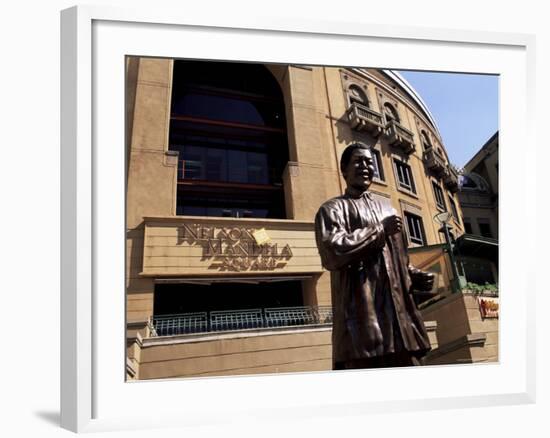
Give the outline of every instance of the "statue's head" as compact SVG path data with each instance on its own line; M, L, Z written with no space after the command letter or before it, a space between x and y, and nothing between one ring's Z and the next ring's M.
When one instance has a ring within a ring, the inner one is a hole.
M374 159L371 147L361 142L355 142L346 147L340 159L340 168L348 187L352 187L356 189L364 191L369 187L375 174Z

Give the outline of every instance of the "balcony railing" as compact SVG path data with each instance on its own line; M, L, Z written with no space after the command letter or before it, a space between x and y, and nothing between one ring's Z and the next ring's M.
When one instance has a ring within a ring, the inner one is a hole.
M216 331L239 330L260 328L264 326L264 320L262 317L262 309L248 309L246 310L214 311L210 312L210 323L209 325L210 331Z
M385 128L385 134L387 135L389 143L394 146L402 148L404 152L408 154L412 153L415 149L414 142L414 134L394 120L390 120L387 124Z
M217 332L238 331L256 329L264 329L290 327L305 327L313 325L332 325L332 308L328 306L300 306L298 307L286 307L221 311L201 312L153 316L151 322L153 328L151 336L171 336Z
M423 159L427 167L435 173L439 175L442 175L447 167L444 157L439 154L435 149L432 148L425 151Z
M450 191L454 193L458 191L458 180L459 176L457 171L453 166L449 165L445 167L445 170L443 176L443 181L445 185Z
M195 313L172 314L170 315L154 316L151 321L152 330L151 331L152 336L179 335L204 332L208 331L208 320L206 312L197 312Z
M371 109L354 101L350 106L346 113L352 128L357 130L370 132L372 135L377 136L383 131L383 119L381 114Z

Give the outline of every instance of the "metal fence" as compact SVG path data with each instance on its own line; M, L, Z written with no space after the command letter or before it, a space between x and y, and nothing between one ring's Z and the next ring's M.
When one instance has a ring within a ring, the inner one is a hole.
M214 311L210 312L210 331L217 331L238 330L260 328L264 326L261 309L248 309L246 310Z
M169 315L155 316L152 319L152 324L153 328L152 333L156 333L157 336L166 336L208 332L208 321L207 312L197 312L195 313L173 314Z
M201 312L152 316L151 323L153 328L151 332L153 336L170 336L202 333L283 327L295 327L313 325L332 325L332 308L328 306L301 306L299 307L286 307L221 311Z

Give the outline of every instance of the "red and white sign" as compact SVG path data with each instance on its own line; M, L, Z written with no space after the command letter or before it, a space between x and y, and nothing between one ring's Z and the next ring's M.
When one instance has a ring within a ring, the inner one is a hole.
M499 314L499 303L498 298L481 297L477 297L478 302L482 318L498 318Z

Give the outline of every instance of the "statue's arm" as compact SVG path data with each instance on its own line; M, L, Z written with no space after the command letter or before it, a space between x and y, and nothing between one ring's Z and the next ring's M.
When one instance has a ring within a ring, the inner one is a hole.
M316 215L315 224L316 239L323 266L330 270L337 270L364 257L368 251L379 250L385 245L385 236L383 226L378 224L348 232L345 227L343 221L343 213L340 209L333 206L323 206Z

